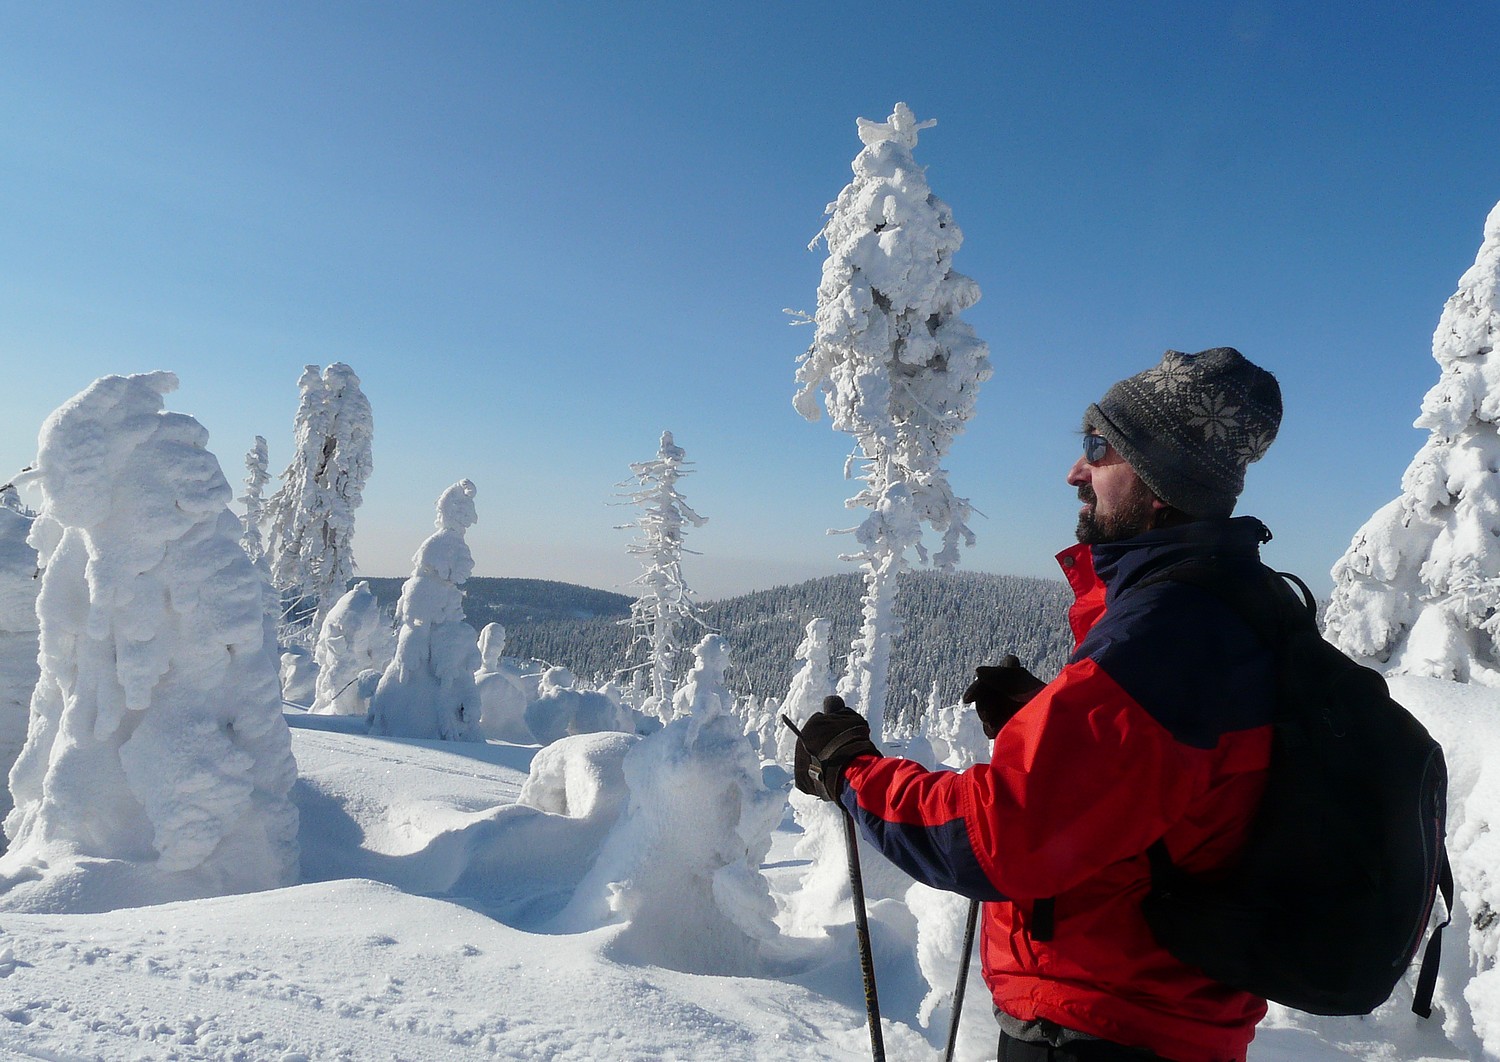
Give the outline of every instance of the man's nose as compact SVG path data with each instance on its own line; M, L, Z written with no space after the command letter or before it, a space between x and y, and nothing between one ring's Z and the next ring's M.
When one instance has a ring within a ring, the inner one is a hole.
M1065 481L1071 486L1080 486L1091 481L1090 468L1085 458L1080 457L1069 470Z

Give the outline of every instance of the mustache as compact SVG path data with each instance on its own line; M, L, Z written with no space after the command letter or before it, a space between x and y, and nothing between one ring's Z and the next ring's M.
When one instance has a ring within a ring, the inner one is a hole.
M1077 491L1079 500L1087 504L1093 505L1097 503L1097 498L1090 484L1083 484L1079 486Z

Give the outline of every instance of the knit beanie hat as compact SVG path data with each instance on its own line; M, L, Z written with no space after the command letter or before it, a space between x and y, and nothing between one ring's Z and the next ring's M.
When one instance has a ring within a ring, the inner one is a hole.
M1246 465L1261 458L1277 435L1282 413L1281 391L1273 375L1250 362L1234 348L1221 347L1190 354L1168 349L1158 365L1115 384L1098 403L1090 406L1084 419L1119 452L1158 498L1175 508L1198 518L1230 515L1243 488Z

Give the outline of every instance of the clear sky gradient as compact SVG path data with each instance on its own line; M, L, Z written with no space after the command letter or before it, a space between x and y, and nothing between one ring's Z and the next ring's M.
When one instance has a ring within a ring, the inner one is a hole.
M1424 438L1410 425L1437 373L1429 338L1500 194L1500 96L1493 77L1500 5L1464 3L694 3L0 3L0 363L5 367L0 469L28 464L44 416L99 375L173 369L183 384L168 406L199 417L237 493L253 435L267 436L273 474L287 464L301 366L345 360L360 374L376 415L375 462L354 545L364 575L405 575L443 487L465 476L476 482L480 523L469 534L479 574L542 577L623 589L635 573L612 494L668 428L698 466L682 489L709 524L690 535L689 582L708 598L845 569L827 529L848 526L845 437L792 411L794 365L811 332L789 327L783 307L812 311L823 253L806 249L859 149L855 117L884 119L898 100L937 122L915 151L967 237L955 263L985 294L965 317L990 345L995 372L949 462L955 488L981 511L970 569L1055 575L1051 554L1070 543L1077 498L1063 482L1084 405L1164 351L1232 344L1279 375L1287 410L1281 438L1251 474L1241 510L1261 516L1277 535L1266 556L1327 590L1327 572L1362 521L1399 491L1400 474Z

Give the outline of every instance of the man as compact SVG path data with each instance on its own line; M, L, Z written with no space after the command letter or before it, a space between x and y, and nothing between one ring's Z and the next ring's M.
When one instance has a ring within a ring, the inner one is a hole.
M1249 463L1262 457L1280 427L1281 399L1276 379L1228 347L1190 355L1168 350L1158 366L1116 384L1084 417L1084 453L1066 476L1082 500L1076 544L1057 558L1077 598L1068 615L1078 646L1064 670L1045 686L1008 657L1006 666L981 668L963 700L973 703L994 742L991 761L954 774L879 754L864 719L835 699L805 724L797 772L798 788L841 801L889 858L920 881L984 901L982 965L1001 1026L999 1060L1226 1062L1243 1059L1265 1000L1214 982L1175 959L1156 942L1140 910L1152 883L1148 849L1161 840L1172 862L1191 875L1230 871L1260 799L1269 757L1274 675L1269 652L1229 607L1201 588L1157 576L1183 561L1209 559L1228 579L1261 571L1257 547L1270 536L1259 520L1231 517Z

